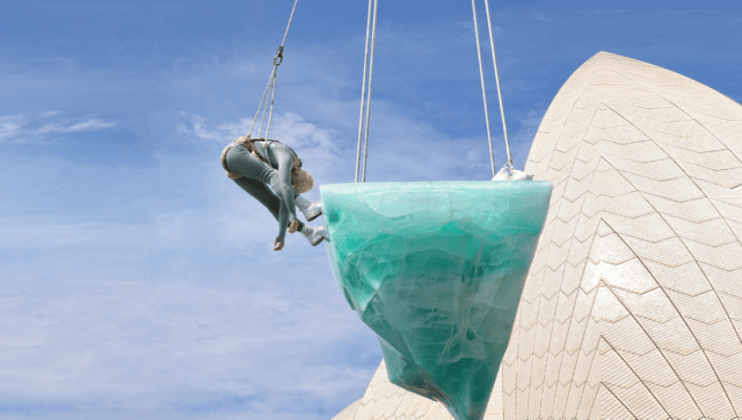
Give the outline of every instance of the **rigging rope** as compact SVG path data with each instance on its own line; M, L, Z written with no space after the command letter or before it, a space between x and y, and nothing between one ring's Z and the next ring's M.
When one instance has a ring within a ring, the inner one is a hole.
M369 0L366 33L366 38L364 56L364 62L363 75L362 90L359 121L358 140L356 165L354 182L358 183L361 157L361 150L363 134L365 108L366 86L366 79L368 71L369 38L371 23L373 0Z
M377 16L378 0L369 0L364 58L364 65L358 137L355 182L359 182L359 175L361 175L361 182L366 182L366 175L368 152L368 141L370 130L370 110L373 75ZM472 6L478 58L488 140L493 178L496 174L492 141L485 81L476 8L476 0L472 0ZM506 165L509 171L513 169L511 152L504 110L503 100L495 51L493 31L492 27L488 0L485 1L490 44L495 72L498 96L508 159ZM275 91L275 68L274 66L273 83L273 91ZM361 167L361 151L363 145L363 164Z
M510 147L505 115L498 68L496 58L494 40L489 7L488 0L485 0L485 4L489 31L490 43L495 72L496 82L498 94L501 116L503 127L504 137L505 139L508 159L507 164L511 170L513 168L512 161L511 151Z
M483 68L479 34L477 17L475 0L472 0L473 15L477 49L477 53L479 62L479 66L481 83L485 115L491 163L493 178L496 174L496 172L490 126L489 116L486 92Z
M369 0L369 11L367 21L366 44L366 52L364 62L364 81L362 89L361 108L361 115L359 123L359 135L355 182L358 182L359 169L361 157L360 153L362 140L364 140L364 147L362 173L362 182L366 182L366 175L368 151L368 141L370 130L370 122L371 112L370 112L374 62L377 15L378 4L378 0ZM365 101L365 139L363 139L364 125L364 99ZM368 67L368 87L366 93L366 73ZM369 27L371 30L370 53L369 50Z
M275 96L276 86L276 78L274 75L273 82L271 100L269 116L268 123L266 128L266 132L265 136L266 140L269 136L269 133L271 125L274 107ZM262 125L261 123L261 127L262 129Z
M364 153L364 160L362 181L366 183L366 175L368 152L368 141L370 129L371 107L371 94L373 78L375 48L376 28L378 4L378 0L374 0L374 12L372 28L372 36L370 57L369 76L368 95L366 109L366 127Z
M274 107L276 85L277 67L282 64L284 47L294 15L299 0L295 0L283 39L279 47L273 60L274 65L266 88L257 111L251 125L248 135L252 136L256 121L262 109L263 113L260 127L255 138L260 138L265 120L266 113L269 113L268 122L266 129L265 139L268 137L270 129ZM270 111L268 110L269 106L268 102L270 102ZM268 101L265 100L268 94ZM265 102L265 108L262 107Z
M268 85L267 85L257 111L253 119L251 127L249 133L251 136L254 129L254 127L264 103L267 94L271 88L275 71L275 66L274 69L270 76ZM263 122L261 119L261 124L259 132L262 131ZM264 121L265 114L264 112L263 117ZM259 138L259 133L258 136Z

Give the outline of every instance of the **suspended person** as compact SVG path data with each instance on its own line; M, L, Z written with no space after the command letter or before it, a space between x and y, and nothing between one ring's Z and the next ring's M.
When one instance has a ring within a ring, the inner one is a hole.
M322 242L326 234L326 228L322 226L313 227L299 221L296 216L295 206L300 209L308 221L312 221L322 214L321 202L317 201L311 202L300 195L311 190L314 183L312 175L301 169L302 163L295 152L289 147L276 140L251 139L249 135L239 138L224 149L221 155L222 165L231 179L269 210L279 223L279 231L274 243L274 252L283 249L286 230L292 233L299 231L307 238L311 245L315 246Z

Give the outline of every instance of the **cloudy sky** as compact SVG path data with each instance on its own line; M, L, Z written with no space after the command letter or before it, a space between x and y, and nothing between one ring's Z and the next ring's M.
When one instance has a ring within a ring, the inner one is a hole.
M187 419L326 420L361 396L382 356L374 336L348 307L332 278L323 245L312 249L300 235L289 236L283 252L271 251L278 227L269 214L226 177L218 161L221 148L248 129L264 89L294 1L288 0L198 1L0 0L0 419ZM739 0L675 1L491 1L502 84L516 166L522 167L535 131L552 98L574 70L600 50L649 62L688 76L742 103L742 5ZM485 180L490 172L470 2L461 0L380 1L368 181ZM280 68L272 135L296 149L319 184L353 181L367 2L343 0L300 0ZM498 167L505 162L491 63L486 68ZM478 6L484 26L484 4ZM319 198L316 187L307 197Z

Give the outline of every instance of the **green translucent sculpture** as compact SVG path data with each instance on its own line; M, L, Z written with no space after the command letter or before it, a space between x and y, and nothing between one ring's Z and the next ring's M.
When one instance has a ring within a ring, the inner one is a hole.
M347 184L323 185L320 190L325 218L330 238L327 246L333 272L350 305L379 337L391 382L418 394L444 403L457 420L482 420L509 337L523 286L547 212L552 189L551 182L529 181L483 181L479 182L438 182Z

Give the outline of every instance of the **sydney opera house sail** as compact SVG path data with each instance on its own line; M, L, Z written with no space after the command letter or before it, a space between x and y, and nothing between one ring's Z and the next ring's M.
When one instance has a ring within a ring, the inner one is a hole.
M742 419L742 106L716 91L676 73L643 62L601 52L582 65L563 86L548 109L534 140L525 170L554 184L549 213L523 292L507 351L484 419ZM337 416L336 420L426 419L449 420L451 416L441 405L405 391L388 382L383 362L362 398Z

